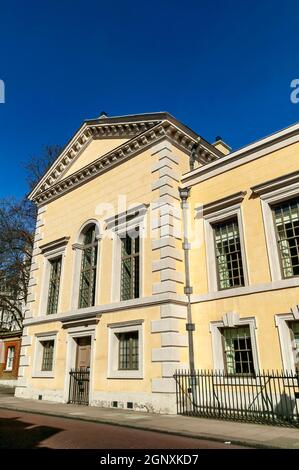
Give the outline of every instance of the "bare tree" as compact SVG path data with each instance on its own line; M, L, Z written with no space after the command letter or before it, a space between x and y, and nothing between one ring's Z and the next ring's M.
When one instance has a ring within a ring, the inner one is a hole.
M34 225L35 217L35 209L33 205L26 200L18 201L11 199L5 199L0 201L0 310L2 315L2 319L9 323L9 317L12 324L17 324L20 329L22 328L24 306L27 300L29 276L33 244Z
M33 156L25 163L25 167L27 175L26 179L30 190L32 190L46 172L50 167L57 157L61 151L62 147L58 145L52 145L48 146L45 146L40 156Z
M23 323L24 307L27 301L29 280L34 238L34 233L36 218L36 209L35 205L25 198L18 200L11 198L0 199L0 330L15 329L22 329ZM56 158L60 151L60 147L56 145L47 147L40 157L32 157L25 165L27 176L27 180L30 190L34 187Z

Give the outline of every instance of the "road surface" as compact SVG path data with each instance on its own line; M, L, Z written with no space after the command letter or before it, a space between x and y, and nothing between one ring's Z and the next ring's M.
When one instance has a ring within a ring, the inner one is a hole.
M117 426L83 421L75 419L59 418L50 416L0 409L0 449L34 449L38 448L57 449L239 449L244 447L211 441L170 435L149 431L145 431Z

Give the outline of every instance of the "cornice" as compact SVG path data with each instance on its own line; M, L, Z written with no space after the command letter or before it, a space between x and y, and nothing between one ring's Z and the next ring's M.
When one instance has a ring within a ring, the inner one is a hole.
M136 299L131 299L127 301L114 302L109 304L85 308L58 314L46 315L30 318L24 320L24 325L27 326L38 324L60 322L71 320L81 320L92 317L96 315L105 314L132 309L135 309L165 304L187 305L187 301L186 297L187 296L169 293L164 293Z
M258 195L262 195L267 193L271 191L277 190L283 187L285 187L299 182L299 171L295 171L267 181L260 184L254 186L250 188L253 194Z
M182 177L182 187L191 186L220 174L231 169L247 163L293 144L299 141L299 123L295 124L264 138L231 153L207 164L186 173Z
M124 226L126 227L131 224L136 224L136 220L143 219L144 216L149 207L149 204L140 204L135 206L128 209L128 210L116 215L114 215L104 220L106 224L106 229L110 230L113 229L117 231Z
M203 208L203 215L205 216L212 213L231 206L242 202L246 194L246 191L241 191L228 196L213 202L204 205Z
M19 338L22 336L22 331L20 330L17 330L13 331L0 331L0 337L1 339L12 338L16 337Z
M102 122L98 120L99 121L93 122L94 121L85 122L64 149L59 157L53 164L45 175L32 191L29 196L30 199L35 200L36 195L44 191L61 179L71 164L86 147L90 141L94 139L117 138L126 138L130 139L148 130L160 121L152 121L132 123L127 123L129 122L119 124Z
M70 238L69 236L65 236L58 239L39 246L39 250L40 249L42 253L44 253L51 250L65 246L68 242Z
M49 176L43 180L42 184L33 191L30 196L31 200L35 201L38 205L42 205L60 196L86 182L109 170L115 166L145 150L165 138L178 147L190 155L192 147L196 140L174 124L167 121L156 123L156 125L152 122L145 124L153 126L143 132L135 137L97 159L66 178L56 181L63 170L61 166L60 173L53 170ZM217 153L208 149L208 144L203 140L199 147L199 152L208 160L218 158ZM101 126L99 128L95 125L84 129L85 138L93 139L95 135L99 135L103 132L109 132ZM65 164L69 163L68 156L64 157ZM58 161L56 166L63 164ZM117 126L112 125L116 130ZM140 122L140 127L144 124ZM83 145L87 141L82 141ZM109 126L104 125L104 128Z

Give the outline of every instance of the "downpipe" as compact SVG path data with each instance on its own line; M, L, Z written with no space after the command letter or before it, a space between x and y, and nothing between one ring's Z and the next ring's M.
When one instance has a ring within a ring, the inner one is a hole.
M185 275L185 281L184 292L187 297L187 318L186 329L188 336L189 366L190 370L189 383L189 387L188 391L191 395L191 400L194 407L197 407L198 399L196 374L195 370L194 347L194 342L193 333L195 330L195 325L192 320L191 297L193 290L190 280L190 264L189 253L191 246L188 237L188 216L189 206L188 199L190 195L190 188L179 188L179 193L181 201L183 228L183 242L182 246L184 253Z

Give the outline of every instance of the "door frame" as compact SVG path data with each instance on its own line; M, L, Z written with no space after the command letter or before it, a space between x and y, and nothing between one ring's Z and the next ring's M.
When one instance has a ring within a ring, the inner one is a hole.
M89 356L89 365L87 366L90 370L91 354L91 335L85 335L87 336L82 336L74 338L77 344L76 351L75 368L78 369L79 369L79 363L78 365L79 359L79 351L81 346L82 346L78 341L79 340L82 338L88 338L89 340L88 344L84 346L88 346L87 345L90 347Z
M70 375L69 373L72 368L75 368L76 362L76 350L77 344L76 339L82 337L91 337L90 365L89 395L89 404L91 403L93 398L92 393L94 388L93 385L93 375L95 348L95 325L88 326L81 326L68 329L67 340L67 346L66 365L65 374L64 397L64 402L67 403L69 397Z

